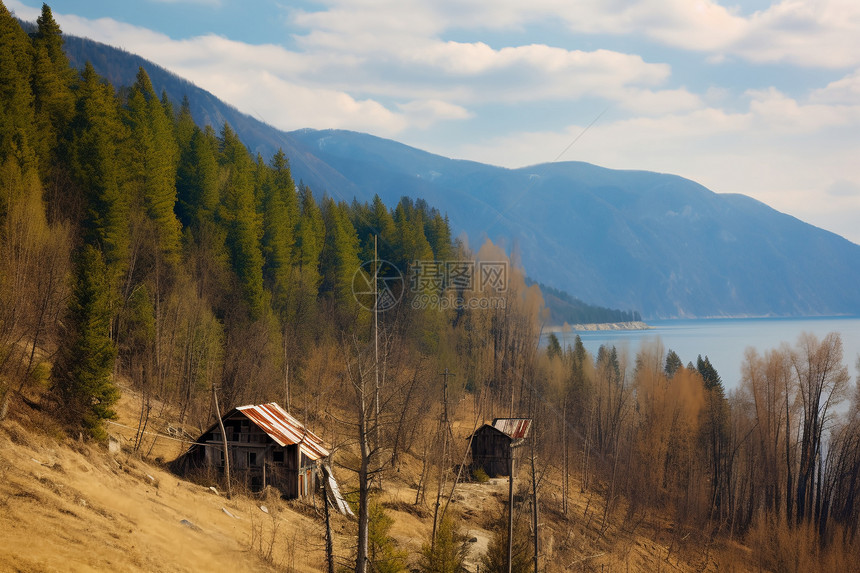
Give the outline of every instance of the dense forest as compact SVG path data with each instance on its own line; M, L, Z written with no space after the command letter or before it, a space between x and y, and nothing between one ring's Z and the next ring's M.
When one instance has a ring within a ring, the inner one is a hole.
M396 205L337 201L292 179L287 156L279 152L269 160L251 155L228 124L218 130L192 122L187 100L176 106L155 92L143 68L132 86L116 91L89 67L71 69L64 53L62 34L46 5L31 35L0 5L0 417L27 402L53 414L70 434L103 439L121 387L140 393L139 436L168 406L179 424L202 428L214 420L211 396L216 391L223 407L277 400L339 445L342 466L354 472L358 513L354 570L384 559L394 572L405 564L379 535L380 509L371 503L373 480L412 458L420 464L415 503L433 506L434 536L421 558L425 571L438 571L458 555L459 533L449 487L465 478L458 463L466 445L453 440L448 406L472 404L472 426L492 417L529 417L535 421L528 472L536 520L538 499L554 498L559 520L567 519L574 475L581 491L599 495L601 533L621 521L631 528L657 512L670 522L674 543L708 554L728 540L745 542L752 550L747 566L782 571L855 569L860 542L860 393L845 365L840 338L803 336L792 346L747 354L741 386L728 394L707 356L688 363L656 342L632 356L609 346L591 357L580 341L564 349L552 335L546 350L537 346L548 313L540 289L491 242L472 252L453 239L445 217L421 199L404 198ZM480 570L503 570L507 530L501 526ZM542 533L517 511L517 552L529 551L528 538ZM483 267L503 272L505 281L470 280L459 271ZM552 572L565 567L535 557L534 564ZM533 566L528 557L514 571Z

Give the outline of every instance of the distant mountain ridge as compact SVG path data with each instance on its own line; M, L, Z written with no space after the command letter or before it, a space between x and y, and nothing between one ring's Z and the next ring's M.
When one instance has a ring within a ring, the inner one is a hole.
M644 318L742 316L860 315L860 246L780 212L747 196L715 193L694 182L677 176L641 171L611 170L580 162L553 163L510 169L438 156L393 141L351 131L306 129L284 133L234 109L209 93L139 57L86 39L66 36L66 49L72 63L80 68L87 59L115 86L132 85L139 65L145 67L158 94L164 89L176 104L188 95L196 122L215 126L216 131L226 120L250 149L268 159L279 147L288 155L295 180L341 200L370 200L376 193L390 206L402 196L422 197L448 215L454 232L465 232L474 246L486 237L502 242L518 254L530 277L601 306L638 310Z

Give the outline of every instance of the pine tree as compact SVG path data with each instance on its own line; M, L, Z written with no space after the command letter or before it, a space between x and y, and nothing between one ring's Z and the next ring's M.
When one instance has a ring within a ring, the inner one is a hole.
M444 261L448 260L452 257L453 253L450 228L447 216L443 217L437 210L432 211L425 221L425 234L434 254L434 258L438 261Z
M322 251L326 231L321 211L314 198L311 189L301 184L299 190L301 210L296 236L296 262L302 274L304 283L316 293L321 280L320 271L320 255Z
M158 248L164 259L173 264L178 263L181 229L174 210L176 201L176 160L178 153L173 134L172 118L168 118L145 70L141 67L138 72L136 81L129 94L124 115L124 121L128 129L125 150L127 158L128 188L129 194L142 204L146 214L156 229Z
M697 362L696 369L703 378L706 389L710 390L719 386L722 390L722 384L720 376L710 362L706 355L703 360L701 354L697 358Z
M290 285L292 268L294 261L295 237L295 228L298 221L298 201L286 156L280 149L273 157L270 166L266 171L268 175L263 184L263 203L264 229L262 245L265 262L264 269L264 277L275 298L277 306L282 307L286 304L286 300Z
M75 100L73 90L76 75L74 69L70 67L68 59L63 49L63 37L59 26L54 19L50 8L43 3L42 13L37 20L37 32L33 40L34 56L32 79L32 88L34 99L37 136L35 144L40 160L40 168L44 174L57 163L58 156L57 147L61 137L72 119L75 111Z
M64 337L60 357L54 371L54 380L69 422L84 429L92 436L98 439L106 437L101 421L115 418L116 414L112 408L119 396L119 391L111 381L116 351L110 336L111 313L110 308L111 297L106 264L99 250L90 245L85 245L77 257L74 287L69 307L68 332Z
M550 333L548 339L547 348L546 353L549 358L554 358L562 356L562 351L560 343L555 333Z
M676 354L673 350L669 350L666 356L664 369L668 378L672 378L677 370L683 366L683 363L677 353Z
M76 114L72 124L72 133L70 147L70 166L72 174L84 193L85 214L82 226L85 242L100 248L112 280L116 280L123 274L127 263L129 244L129 206L119 187L119 171L116 144L116 139L120 129L115 96L112 88L101 81L90 63L86 63L77 92Z
M32 64L32 46L29 38L6 7L0 2L0 163L8 157L14 157L25 170L36 166L36 156L34 150L35 133L33 99L30 83Z
M390 530L394 522L392 518L386 514L384 508L379 503L372 503L369 509L368 536L368 573L398 573L405 570L407 553L397 548L394 540L390 535Z
M252 318L258 318L262 314L264 303L263 277L262 273L263 259L260 243L262 236L262 222L255 207L254 192L254 164L250 157L246 148L232 129L226 123L222 131L220 160L222 188L222 203L219 209L219 218L227 231L227 247L230 252L231 262L240 284Z
M377 236L377 258L390 261L394 258L395 231L395 225L390 211L384 204L379 196L375 195L371 205L353 209L353 223L359 237L361 246L360 257L362 261L371 261L374 256L374 236Z
M468 555L469 547L466 536L461 533L450 515L446 515L440 523L436 533L435 543L425 542L422 546L419 568L422 573L459 573L465 570L465 561Z
M323 249L321 253L321 265L324 271L322 290L332 293L333 297L339 308L346 309L354 306L355 301L352 290L352 283L353 277L360 265L358 254L358 238L349 216L349 210L345 203L337 204L329 197L325 197L323 204L323 218L326 231Z
M405 197L398 204L394 211L395 238L396 247L393 261L404 273L416 261L434 261L433 251L424 233L424 223L421 211L416 209L409 198Z
M182 224L195 230L205 221L212 221L219 203L217 141L212 133L206 133L193 125L187 144L182 144L176 178L178 199L177 204L177 213ZM185 121L181 110L179 124Z

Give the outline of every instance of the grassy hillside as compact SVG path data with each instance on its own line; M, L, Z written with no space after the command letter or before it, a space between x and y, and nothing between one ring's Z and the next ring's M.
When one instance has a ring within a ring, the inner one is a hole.
M122 452L109 453L106 446L63 437L51 418L23 404L15 404L15 416L0 423L0 524L5 534L0 549L0 570L25 572L62 571L190 572L219 570L308 572L325 570L323 517L320 506L280 500L277 495L240 493L230 499L212 492L205 484L190 483L166 471L160 461L176 456L184 446L163 436L148 435L143 448L150 456L129 453L132 432L122 426L134 426L138 396L128 390L119 408L121 416L110 433L124 445ZM622 509L610 515L606 525L602 524L603 501L596 491L580 493L576 482L567 517L559 511L558 483L552 483L541 496L542 550L546 571L660 571L745 571L749 550L738 545L702 546L690 535L683 539L672 533L672 524L657 514L628 523ZM413 566L432 526L432 502L414 503L420 464L409 456L398 472L385 475L385 489L377 498L394 522L390 532ZM507 480L500 478L483 483L469 482L456 487L452 505L469 545L468 569L473 572L499 525L507 495ZM342 565L349 563L354 522L339 515L334 517L335 551ZM517 482L517 498L526 497L528 479L524 472ZM455 426L459 435L470 430L472 422L461 419ZM351 480L342 472L344 490L350 490ZM548 478L555 482L558 474L551 468Z

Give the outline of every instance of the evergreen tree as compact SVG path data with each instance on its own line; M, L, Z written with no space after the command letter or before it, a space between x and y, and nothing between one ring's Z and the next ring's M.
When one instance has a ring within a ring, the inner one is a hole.
M339 307L344 309L355 305L352 290L352 279L360 264L358 256L358 238L350 220L347 206L343 203L337 204L329 197L325 197L323 203L322 215L326 232L324 242L324 247L321 253L321 266L324 271L322 290L332 294Z
M562 355L562 351L560 343L555 333L550 333L548 339L546 354L550 358L560 357Z
M446 515L439 524L436 534L435 543L425 542L422 546L419 568L422 573L459 573L465 570L465 563L469 550L469 546L466 536L461 533L450 515Z
M368 536L368 573L398 573L405 570L407 553L397 548L394 540L390 535L390 530L394 522L392 518L386 514L384 508L379 503L372 503L369 509Z
M74 178L84 192L85 213L82 227L85 242L100 247L110 275L114 281L124 272L127 261L129 245L129 206L119 187L116 141L120 128L113 89L101 81L90 63L86 63L77 92L76 113L72 126L70 167Z
M722 388L722 384L720 376L705 355L704 360L700 354L697 359L696 369L703 378L706 389L711 390L717 387Z
M683 366L683 363L677 353L670 349L667 353L665 361L665 365L664 369L668 378L672 378L677 370Z
M424 223L420 211L415 209L409 197L403 197L395 209L393 218L395 227L395 244L394 263L405 273L415 261L432 261L435 257L424 233Z
M111 381L116 351L110 336L111 313L110 308L111 297L106 264L100 251L91 245L85 245L77 257L74 286L69 308L68 329L54 373L55 384L70 422L81 427L94 437L100 439L106 437L101 421L117 417L112 408L120 393Z
M168 118L145 70L141 67L138 72L136 81L128 96L124 118L128 131L125 147L126 153L126 170L128 177L129 194L143 205L146 215L154 224L158 249L167 262L177 264L179 259L180 236L181 228L174 212L176 200L176 160L178 153L173 134L172 118Z
M353 209L353 222L359 237L361 246L360 257L361 261L369 261L373 259L374 253L374 236L377 236L377 255L379 259L390 261L394 258L395 232L395 225L390 211L384 204L379 196L375 195L370 205L364 206L360 209Z
M425 223L425 234L433 252L434 256L437 261L446 261L451 259L453 253L450 228L447 216L443 217L438 211L433 210L430 216Z
M237 276L252 318L259 318L262 314L264 303L263 274L263 258L260 245L262 234L262 222L257 213L254 197L254 164L250 157L246 148L232 129L226 123L222 131L220 160L222 188L222 203L219 209L219 217L227 231L227 245L230 255L233 269Z
M180 157L176 175L177 199L177 213L183 226L197 230L204 220L212 221L219 202L217 145L217 141L210 129L208 133L201 130L193 124L190 114L184 104L177 123L178 139L180 143Z
M0 2L0 163L8 157L14 157L25 170L36 166L36 157L33 146L35 137L33 99L30 83L32 64L32 46L29 38L6 7Z
M32 89L34 97L35 120L38 133L35 144L40 160L40 168L44 174L57 162L57 147L59 140L74 116L75 106L73 87L76 75L74 69L70 67L68 59L63 49L63 37L59 26L54 19L50 8L44 3L41 14L37 21L37 32L33 40L34 56L32 79Z
M326 231L321 211L314 198L311 190L306 186L300 184L299 193L301 205L301 212L296 234L296 261L303 277L303 281L315 291L319 288L321 279L320 272L320 255L322 251Z
M284 306L289 285L294 258L295 240L295 227L298 221L298 202L287 159L283 151L279 150L272 158L271 167L265 171L268 175L263 184L263 214L264 230L262 244L264 259L264 278L271 289L279 306Z

